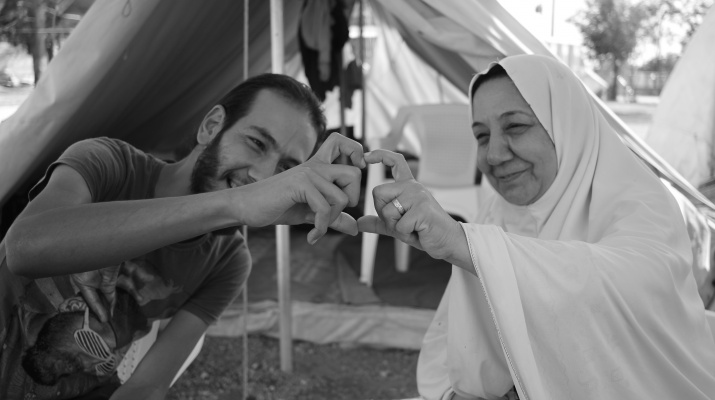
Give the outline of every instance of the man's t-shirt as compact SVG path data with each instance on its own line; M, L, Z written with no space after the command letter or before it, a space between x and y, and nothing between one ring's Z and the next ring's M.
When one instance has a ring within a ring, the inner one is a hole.
M250 271L251 260L244 238L238 232L234 235L206 234L194 239L161 248L122 265L119 280L130 280L140 296L139 304L144 315L151 320L171 317L180 309L190 312L208 324L214 323L238 294ZM29 194L32 198L42 190L55 167L62 164L72 167L84 178L92 196L92 202L150 199L154 197L154 189L161 170L166 163L119 140L106 138L83 140L69 147L58 160L49 167L45 177ZM18 356L28 346L25 328L18 315L31 308L31 312L53 312L52 304L34 281L12 275L7 269L3 248L0 252L0 342L3 346L0 356L0 399L15 399L21 393L32 393L38 398L70 398L84 392L97 382L91 379L71 384L61 381L57 388L33 384L20 366ZM69 277L53 278L60 291L72 290L64 283Z

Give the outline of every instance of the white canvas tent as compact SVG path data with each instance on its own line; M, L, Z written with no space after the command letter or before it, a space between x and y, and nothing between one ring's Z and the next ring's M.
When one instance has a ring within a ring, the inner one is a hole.
M90 9L53 61L32 94L12 117L0 124L0 205L13 193L36 181L48 164L73 142L89 137L106 136L121 138L147 151L168 155L193 135L202 116L214 102L243 78L243 0L213 0L209 3L192 0L98 0ZM385 134L392 117L401 105L434 102L467 102L462 92L475 72L484 68L490 62L506 55L528 53L551 55L548 49L524 28L495 0L369 0L381 34L366 85L367 123L366 136ZM270 19L269 1L252 1L250 8L249 45L249 76L270 71ZM659 174L669 180L692 201L712 207L710 203L624 125L617 117L601 103L602 110L627 144ZM296 34L303 1L285 1L284 9L285 60L294 74L300 69ZM388 339L401 347L418 347L421 336L370 331L364 337ZM382 309L383 321L404 315L403 311ZM303 314L301 318L311 328L321 325ZM418 318L417 329L425 329L428 316ZM375 324L374 330L384 329L384 324ZM392 328L403 329L398 322ZM335 315L336 309L325 312ZM335 103L326 106L334 110Z
M715 8L710 8L699 28L690 40L683 54L675 66L661 94L659 104L654 115L651 127L645 138L648 144L657 152L693 185L699 186L715 175L715 87L715 54L712 50L715 39Z

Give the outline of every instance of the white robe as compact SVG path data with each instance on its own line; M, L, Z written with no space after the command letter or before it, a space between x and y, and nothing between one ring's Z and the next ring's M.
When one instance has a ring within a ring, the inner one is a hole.
M690 241L676 201L652 172L628 150L604 119L582 85L566 66L550 58L538 56L513 56L500 62L555 143L559 173L543 197L528 206L514 206L497 195L480 210L480 220L473 224L463 224L477 277L453 266L452 278L425 338L418 365L418 388L425 399L438 399L450 389L467 398L498 399L515 385L521 399L715 399L715 345L692 274Z

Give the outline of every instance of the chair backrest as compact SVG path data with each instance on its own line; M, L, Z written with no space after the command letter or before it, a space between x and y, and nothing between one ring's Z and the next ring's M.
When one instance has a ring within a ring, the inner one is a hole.
M713 339L715 342L715 312L709 310L705 310L706 315L706 319L708 322L710 326L712 335L713 335Z
M409 126L414 130L420 143L419 167L417 180L426 185L437 187L460 187L474 185L476 173L477 144L470 127L469 116L469 107L465 104L424 104L402 107L398 112L393 129L403 130Z

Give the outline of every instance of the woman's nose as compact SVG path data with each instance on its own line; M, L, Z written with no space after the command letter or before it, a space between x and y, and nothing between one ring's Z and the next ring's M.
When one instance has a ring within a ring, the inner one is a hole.
M488 143L487 154L487 162L491 165L498 165L513 158L513 154L510 148L510 146L504 135L499 133L495 134L493 132Z

